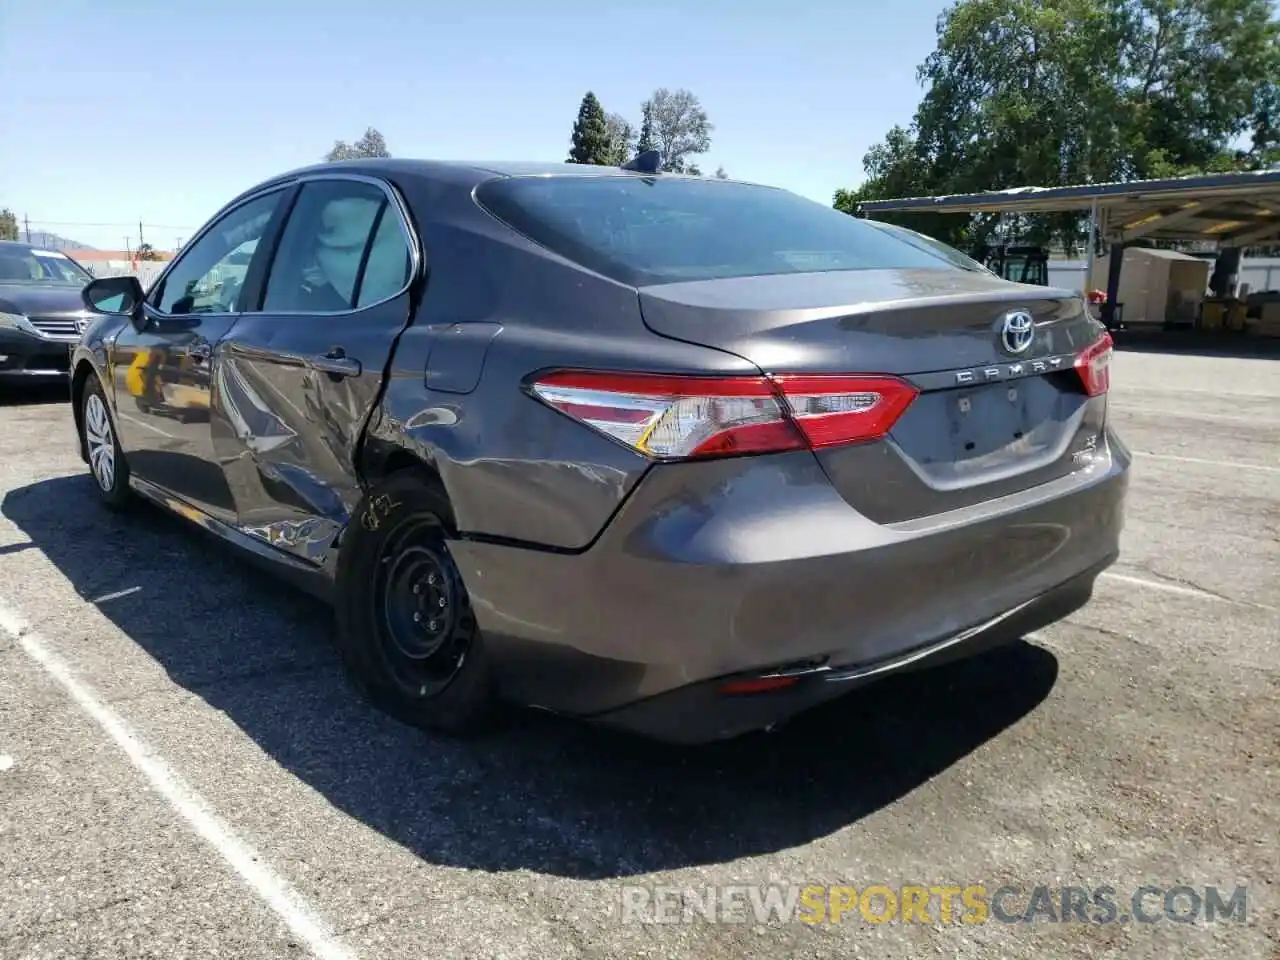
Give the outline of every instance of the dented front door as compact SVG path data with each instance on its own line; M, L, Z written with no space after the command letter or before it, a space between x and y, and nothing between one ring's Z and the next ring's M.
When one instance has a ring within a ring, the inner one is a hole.
M239 530L304 560L320 564L363 496L356 465L364 429L381 396L384 375L397 339L409 319L411 278L416 274L418 258L396 194L379 182L348 177L303 183L261 291L261 309L245 313L215 350L213 442L234 497Z

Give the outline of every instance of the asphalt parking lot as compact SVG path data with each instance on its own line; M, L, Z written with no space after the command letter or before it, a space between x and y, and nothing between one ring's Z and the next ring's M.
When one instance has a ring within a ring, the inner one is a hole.
M97 506L61 393L6 393L0 407L0 957L100 957L555 958L954 957L1280 957L1280 360L1122 351L1113 366L1113 418L1136 457L1122 556L1083 611L1021 643L941 671L888 680L772 733L696 750L670 750L540 715L518 715L494 737L459 744L402 727L369 709L345 684L330 649L328 616L304 597L270 582L176 520L144 507L121 519ZM855 909L840 922L637 922L624 919L624 887L769 885L1114 887L1123 906L1138 886L1248 889L1245 921L1069 922L871 923Z

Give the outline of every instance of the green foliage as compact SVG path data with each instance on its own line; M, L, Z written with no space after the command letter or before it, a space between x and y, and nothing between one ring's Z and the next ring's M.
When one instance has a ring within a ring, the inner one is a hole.
M593 92L588 91L582 101L571 135L572 145L567 162L583 164L608 165L613 162L615 155L615 146L611 139L606 116L603 108Z
M728 175L723 166L719 166L715 172L715 177L719 179L727 179Z
M381 133L370 126L365 131L364 135L352 144L340 140L335 142L333 148L325 155L324 160L331 161L364 158L388 158L392 155L388 151L385 139Z
M156 261L161 258L150 243L143 242L138 247L136 251L137 259L144 261Z
M642 121L636 147L637 155L659 148L654 133L652 105L646 101L642 106Z
M961 0L940 16L937 47L917 72L926 91L909 128L896 127L864 156L865 182L856 191L837 190L834 206L851 212L861 200L1163 177L1261 167L1276 162L1280 149L1280 26L1274 18L1270 0ZM995 216L922 215L891 218L952 243L983 241L995 230ZM1026 217L1016 226L1022 238L1039 244L1057 240L1072 248L1082 241L1082 218L1076 215Z
M664 170L679 173L696 172L696 165L691 163L690 158L705 153L710 149L713 126L698 97L688 90L682 89L673 91L659 87L644 104L641 140L645 139L647 126L653 144L652 148L661 151Z
M16 215L8 208L4 208L0 210L0 240L18 241L19 237L19 230Z
M636 131L632 124L619 113L610 113L606 115L605 122L608 139L608 165L619 166L627 162L630 158L636 142Z

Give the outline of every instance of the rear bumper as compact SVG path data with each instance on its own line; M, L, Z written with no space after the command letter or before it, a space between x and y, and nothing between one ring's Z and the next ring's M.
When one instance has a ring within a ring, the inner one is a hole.
M591 547L578 554L563 554L464 540L453 544L503 690L515 700L623 725L669 739L709 739L764 725L878 675L868 668L908 669L915 653L932 650L929 660L1019 635L1064 615L1086 600L1094 576L1117 556L1130 457L1110 433L1088 469L1018 493L921 520L877 525L856 511L836 491L811 453L654 467ZM712 697L708 680L816 668L823 669L790 690L748 697ZM945 642L980 627L961 642Z
M1043 595L959 633L879 661L840 668L825 666L797 673L795 686L763 693L727 695L719 690L728 677L694 684L651 697L596 717L597 722L670 743L694 744L720 740L773 725L889 674L938 667L1019 639L1078 610L1090 599L1097 574L1114 560L1114 556Z

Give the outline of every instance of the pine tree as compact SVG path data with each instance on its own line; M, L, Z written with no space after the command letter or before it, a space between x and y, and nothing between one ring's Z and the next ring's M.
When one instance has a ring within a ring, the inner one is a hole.
M636 148L637 156L657 148L653 125L652 107L647 101L642 107L642 122Z
M572 133L572 146L567 162L585 164L606 165L611 162L611 142L602 105L593 93L589 91L583 98Z

